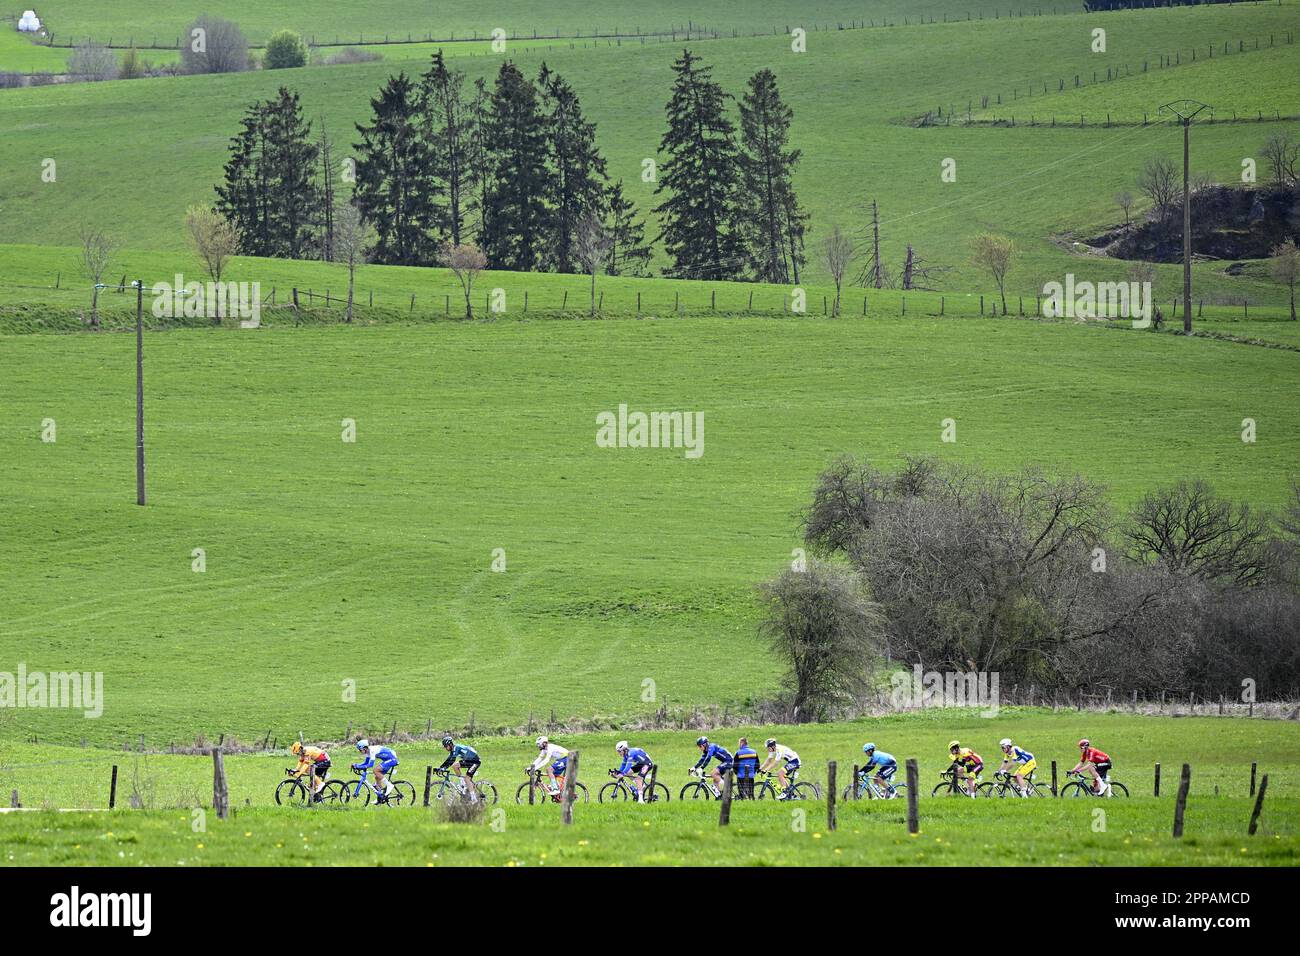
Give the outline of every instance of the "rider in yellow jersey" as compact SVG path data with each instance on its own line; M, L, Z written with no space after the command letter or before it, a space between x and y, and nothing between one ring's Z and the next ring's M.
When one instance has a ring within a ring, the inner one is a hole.
M310 783L309 787L314 801L320 801L320 790L328 776L331 763L328 753L323 749L304 745L299 741L294 741L289 750L298 758L297 766L289 773L300 779L304 773L309 774Z
M965 792L973 798L976 794L979 776L983 768L982 758L970 748L963 748L957 740L949 743L949 752L954 768L958 773L961 784Z

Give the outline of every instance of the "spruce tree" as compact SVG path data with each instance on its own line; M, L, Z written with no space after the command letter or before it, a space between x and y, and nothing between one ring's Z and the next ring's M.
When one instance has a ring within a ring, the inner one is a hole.
M733 279L743 275L745 259L738 223L738 160L733 125L725 114L726 95L711 77L711 68L702 67L688 49L672 66L676 77L667 110L668 128L661 141L661 150L669 155L661 165L657 193L667 193L667 197L655 210L661 215L663 244L674 264L670 274L694 279Z
M605 163L595 144L595 125L585 119L576 93L566 81L543 64L537 81L545 117L545 127L548 150L548 171L546 199L549 210L549 239L545 265L562 273L571 273L581 267L574 248L580 225L590 216L603 217L607 176Z
M372 261L388 264L421 265L433 263L436 251L435 231L438 223L435 204L438 188L432 174L431 152L419 118L419 95L410 79L403 73L389 79L377 98L371 99L372 119L370 126L356 125L362 141L355 144L357 159L354 202L376 234Z
M772 70L765 69L752 76L739 106L741 138L741 194L744 198L744 236L755 279L775 283L798 282L799 270L805 261L803 237L808 215L799 207L791 177L801 155L800 150L788 148L792 111L782 100Z
M422 77L421 88L426 138L431 148L431 174L440 187L445 200L437 209L438 227L441 238L453 245L462 245L471 197L473 168L470 162L474 136L472 106L463 100L464 72L448 70L441 48L434 54L430 70Z
M487 106L483 139L489 182L485 190L484 231L481 245L492 268L534 272L543 261L548 238L546 130L535 87L511 61L501 66Z
M637 219L635 204L624 196L622 179L608 186L606 203L608 210L607 229L610 240L610 247L606 271L610 276L644 276L648 274L648 267L652 252L644 237L645 222Z

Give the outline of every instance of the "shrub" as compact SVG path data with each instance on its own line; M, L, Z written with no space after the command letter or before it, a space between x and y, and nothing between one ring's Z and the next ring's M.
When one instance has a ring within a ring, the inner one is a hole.
M263 62L264 69L295 68L305 66L307 61L307 47L301 36L287 29L277 31L271 36L266 47Z
M324 58L323 62L327 65L346 65L377 61L383 58L378 53L353 47L346 47L341 50Z
M112 80L118 76L118 65L116 57L111 50L102 45L88 41L75 47L68 60L67 68L69 76L75 81L90 82Z
M141 58L137 50L133 48L126 51L122 58L119 73L119 79L134 79L144 77L147 71L147 65Z
M247 40L236 23L204 14L191 23L182 40L181 56L184 72L191 74L229 73L247 70L249 61Z

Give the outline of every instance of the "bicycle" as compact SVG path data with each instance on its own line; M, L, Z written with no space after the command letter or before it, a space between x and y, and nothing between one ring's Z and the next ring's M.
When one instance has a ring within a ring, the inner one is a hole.
M277 805L305 805L308 800L308 789L301 776L292 769L286 768L285 772L289 778L280 782L276 788L274 797ZM344 802L346 798L343 792L344 784L336 779L324 782L318 793L320 798L317 802L328 804L336 804Z
M857 790L859 798L865 795L869 799L893 799L906 796L907 783L891 784L883 787L868 770L860 770L857 785ZM845 801L853 798L854 785L850 784L844 788L842 796Z
M761 800L767 798L778 800L815 800L821 798L820 788L815 783L807 781L797 782L796 778L799 771L795 770L787 774L787 784L785 788L778 791L778 785L773 784L771 778L776 777L775 771L761 771L764 778L756 784L756 797Z
M713 784L710 778L702 771L697 768L693 767L688 770L688 774L699 779L687 783L681 790L679 794L679 800L696 799L710 800L721 798L721 793Z
M343 785L344 802L348 804L358 800L363 807L369 805L373 796L378 805L395 807L416 805L416 795L414 785L404 780L389 778L394 788L391 796L386 797L367 779L369 770L360 770L357 777Z
M616 802L620 800L627 800L638 801L638 796L634 795L630 781L623 777L616 777L617 771L610 769L609 774L616 778L603 786L598 793L598 802ZM657 781L649 792L645 794L645 802L670 801L670 792L666 785ZM649 782L647 778L646 787L649 790Z
M949 792L953 796L973 797L975 795L964 788L963 781L967 779L964 775L959 776L957 770L951 769L940 772L939 776L945 779L932 790L931 796L935 797L945 792ZM975 792L978 792L978 784Z
M1019 790L1013 780L1014 774L1007 772L997 771L994 775L997 782L985 782L979 785L977 789L978 795L983 798L1004 798L1009 796L1014 798L1029 797L1052 797L1050 786L1036 782L1033 778L1032 772L1026 780L1025 793Z
M517 804L527 804L530 785L536 788L536 802L560 802L566 781L566 775L560 773L556 778L559 789L552 795L547 784L549 779L546 774L539 772L534 773L530 767L525 769L529 779L519 786L516 792L515 799ZM575 780L575 787L574 798L575 802L589 802L589 793L587 787L582 783Z
M433 799L441 800L449 791L452 795L468 799L468 786L464 779L454 774L449 770L434 768L433 775L438 778L431 793ZM499 798L496 786L489 781L475 778L474 786L480 800L487 804L496 804Z
M1106 776L1106 781L1109 785L1109 790L1103 794L1098 794L1093 790L1090 779L1081 772L1067 772L1067 777L1075 777L1079 779L1068 782L1061 787L1059 796L1063 798L1068 796L1074 798L1088 796L1099 798L1104 798L1114 796L1128 797L1129 793L1125 785Z

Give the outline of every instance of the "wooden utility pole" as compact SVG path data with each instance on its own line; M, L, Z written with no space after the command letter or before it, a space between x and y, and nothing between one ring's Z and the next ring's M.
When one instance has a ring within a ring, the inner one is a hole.
M1160 110L1170 112L1177 117L1183 127L1183 325L1185 334L1191 334L1192 328L1191 292L1192 278L1192 248L1190 202L1190 178L1189 137L1192 118L1200 112L1211 107L1194 100L1186 99L1163 105Z
M136 352L136 454L137 504L143 507L146 503L145 470L143 363L143 320L143 283L138 278L135 282L137 290Z

